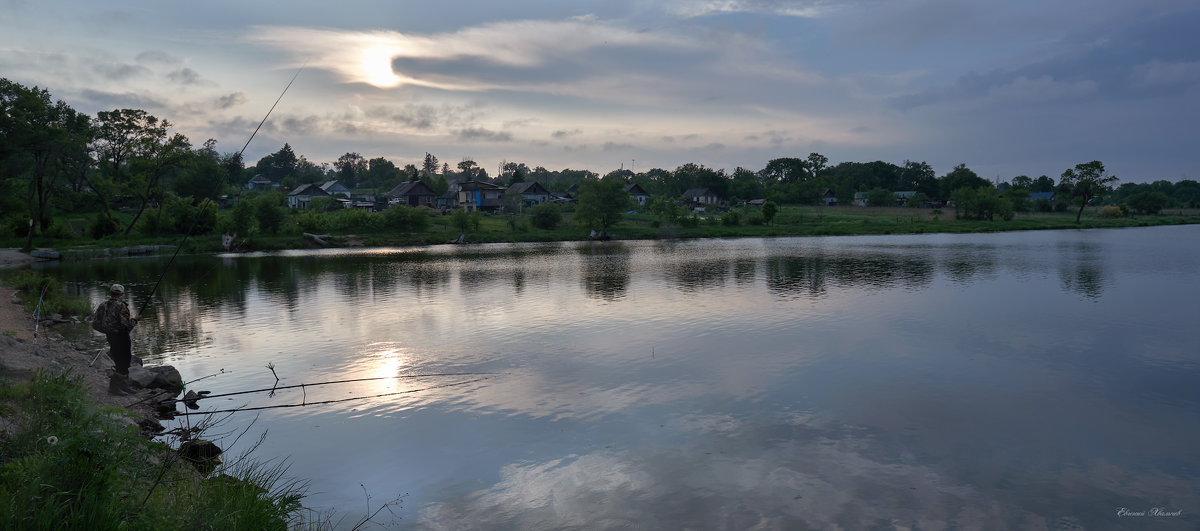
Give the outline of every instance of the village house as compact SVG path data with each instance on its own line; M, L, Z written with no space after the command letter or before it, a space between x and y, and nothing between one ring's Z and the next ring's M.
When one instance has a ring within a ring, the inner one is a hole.
M413 207L424 206L434 208L437 195L430 187L420 180L413 180L396 186L386 194L389 199L390 204L408 205Z
M326 192L329 196L336 196L341 195L347 198L351 198L351 190L347 187L336 180L331 180L321 185L320 188Z
M625 192L629 194L631 201L635 202L640 206L644 206L650 197L638 183L630 183L625 185Z
M497 212L502 208L503 202L502 198L506 188L502 186L480 181L468 181L459 184L459 189L456 200L458 206L470 211Z
M306 209L312 198L319 197L329 197L329 194L323 190L319 185L309 183L301 185L288 194L288 204L290 208Z
M547 202L551 199L551 193L539 183L535 181L515 183L508 188L505 194L519 194L522 198L522 202L527 205L541 204Z
M719 198L709 188L692 188L684 192L683 197L685 201L694 206L698 207L712 205L716 206L719 202Z
M278 188L279 184L273 182L266 177L260 174L256 174L251 180L246 183L246 188L250 190L270 190L276 188Z

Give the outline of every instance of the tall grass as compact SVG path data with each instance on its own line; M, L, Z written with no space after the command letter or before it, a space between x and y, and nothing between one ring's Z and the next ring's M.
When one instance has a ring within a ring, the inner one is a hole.
M123 420L119 410L95 407L88 400L80 378L39 369L28 384L0 384L0 398L10 419L15 419L16 431L0 437L0 529L273 529L284 530L297 521L306 485L286 478L286 466L245 460L213 477L205 478L185 464L167 445L142 438L136 427Z

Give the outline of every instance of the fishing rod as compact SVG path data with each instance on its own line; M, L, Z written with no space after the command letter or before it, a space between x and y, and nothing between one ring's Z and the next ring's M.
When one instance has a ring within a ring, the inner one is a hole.
M172 264L194 229L200 217L200 213L198 210L190 226L184 237L180 242L164 269L162 273L154 285L137 313L138 316L142 315ZM252 140L291 86L297 78L301 71L305 68L307 63L305 63L298 69L250 136L237 155L239 161ZM204 201L210 201L207 197Z
M500 373L482 372L464 372L460 373L437 373L364 378L331 381L283 386L218 394L203 395L192 398L184 398L159 401L160 405L172 405L182 402L193 402L202 399L208 399L220 397L225 397L264 392L269 392L287 389L302 388L347 383L399 379L411 379L429 377L468 376L492 376Z
M219 413L230 413L246 411L257 411L269 409L299 407L314 405L319 405L359 400L408 394L437 389L459 386L482 381L488 379L485 377L464 381L438 385L416 389L358 397L354 397L313 402L304 402L297 404L283 404L266 406L248 407L202 412L177 412L172 414L176 416L207 415Z

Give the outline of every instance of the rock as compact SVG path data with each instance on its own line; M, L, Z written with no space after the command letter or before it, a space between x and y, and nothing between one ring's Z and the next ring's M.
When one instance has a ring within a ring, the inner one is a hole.
M156 375L154 382L155 387L175 392L183 391L184 385L182 377L178 370L172 366L164 365L147 369Z
M130 366L129 371L129 380L140 388L150 388L155 387L155 383L159 376L154 372L139 366Z
M201 473L206 474L210 472L218 466L221 462L220 454L223 452L218 446L210 441L199 439L187 441L180 445L178 452L180 456L192 463Z

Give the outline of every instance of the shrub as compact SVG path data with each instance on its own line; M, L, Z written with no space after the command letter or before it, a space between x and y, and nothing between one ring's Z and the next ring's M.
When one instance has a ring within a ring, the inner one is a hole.
M427 230L431 222L430 216L426 211L421 209L403 205L398 205L389 208L382 213L382 224L386 227L398 230L412 232L419 232Z
M544 203L531 207L528 212L531 221L534 226L540 229L549 230L556 228L563 218L558 206L551 203Z
M1120 207L1113 205L1108 205L1101 207L1098 213L1098 217L1103 218L1116 218L1122 216L1122 211Z
M731 210L721 215L721 224L728 226L735 226L740 225L741 221L741 214L736 210Z
M98 213L89 227L88 232L89 236L95 239L100 239L106 236L116 233L119 229L116 221L102 213Z

